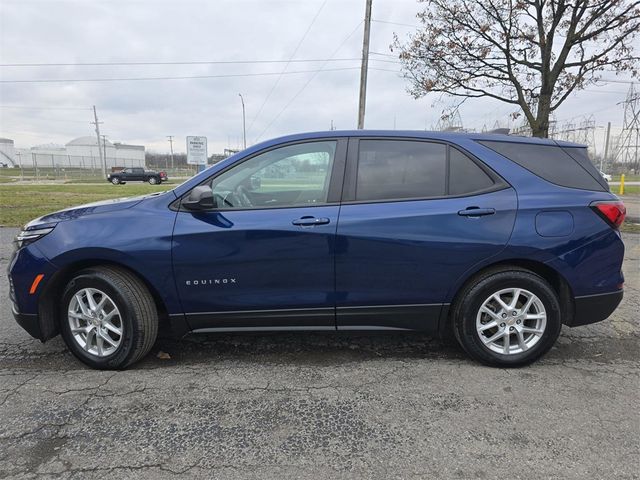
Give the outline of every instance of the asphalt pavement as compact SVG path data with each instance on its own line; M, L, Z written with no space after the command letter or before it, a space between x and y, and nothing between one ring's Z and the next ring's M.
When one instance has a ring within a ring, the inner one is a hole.
M212 335L190 336L180 341L161 340L146 359L125 372L101 372L88 369L69 354L59 337L43 345L16 326L10 312L7 277L0 277L0 478L217 478L221 479L428 478L490 479L495 478L640 479L640 235L626 234L626 293L622 304L608 321L575 329L564 328L556 347L540 362L522 369L497 369L480 366L467 358L456 345L445 345L420 334L326 334ZM0 229L0 271L6 271L15 229Z

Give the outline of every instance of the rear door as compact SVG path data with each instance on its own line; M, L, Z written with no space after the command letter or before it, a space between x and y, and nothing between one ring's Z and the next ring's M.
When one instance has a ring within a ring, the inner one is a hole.
M448 305L450 287L467 270L479 262L499 253L507 243L514 223L517 204L515 191L476 158L446 143L408 139L358 138L350 140L344 193L336 239L336 292L338 329L391 328L435 331L441 310Z

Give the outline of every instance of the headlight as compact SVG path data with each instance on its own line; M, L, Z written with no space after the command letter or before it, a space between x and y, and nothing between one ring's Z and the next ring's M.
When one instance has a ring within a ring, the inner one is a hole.
M14 243L18 249L36 241L51 232L56 227L48 227L44 228L40 228L29 230L23 230L14 238Z

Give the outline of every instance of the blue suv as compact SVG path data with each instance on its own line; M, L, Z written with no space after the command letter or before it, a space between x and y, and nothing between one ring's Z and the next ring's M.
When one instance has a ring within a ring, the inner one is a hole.
M563 324L573 327L607 319L623 296L623 243L618 230L626 210L591 163L584 146L542 139L486 134L461 134L406 131L329 131L288 136L256 145L207 169L170 191L141 197L94 203L46 215L27 224L16 238L16 249L10 264L11 296L15 318L32 336L45 341L61 333L71 352L88 365L104 369L125 368L145 356L154 344L159 328L181 337L188 332L410 330L444 336L453 335L472 358L489 365L510 367L530 363L551 349Z

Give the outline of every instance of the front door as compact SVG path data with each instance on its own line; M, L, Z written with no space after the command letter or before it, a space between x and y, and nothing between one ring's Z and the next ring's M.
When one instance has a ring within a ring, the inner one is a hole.
M210 211L190 212L181 207L176 220L173 239L173 256L174 274L183 308L192 330L231 329L271 330L285 328L335 329L334 268L334 250L346 146L346 140L324 139L304 143L290 144L270 149L235 164L205 183L211 187L219 205Z
M345 198L341 209L336 242L337 329L396 328L435 331L440 313L449 301L448 295L452 286L461 275L476 264L500 252L507 243L515 220L516 196L512 188L477 160L444 143L395 139L353 139L349 146Z

